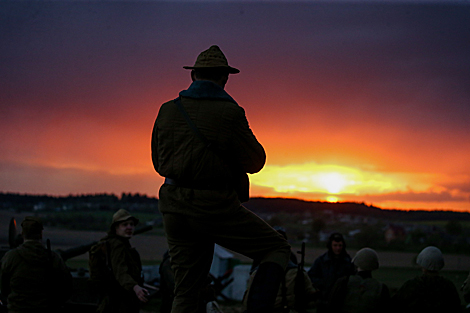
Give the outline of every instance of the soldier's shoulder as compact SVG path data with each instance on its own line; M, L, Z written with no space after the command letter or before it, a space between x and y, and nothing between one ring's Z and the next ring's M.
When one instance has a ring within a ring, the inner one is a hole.
M18 251L18 248L13 248L15 249L12 249L6 252L2 258L2 259L9 258L10 258L17 255Z
M124 248L128 246L129 244L129 243L128 239L119 237L117 236L109 236L104 243L108 242L107 243L110 249Z
M3 268L6 264L11 262L16 259L18 255L17 248L7 251L1 259L2 266Z
M165 102L160 106L160 112L163 111L171 106L175 106L176 109L175 100L169 100Z

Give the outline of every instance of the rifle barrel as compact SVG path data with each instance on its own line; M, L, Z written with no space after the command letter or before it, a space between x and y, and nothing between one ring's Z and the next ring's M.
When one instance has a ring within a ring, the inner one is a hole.
M136 235L149 231L153 229L153 226L149 225L147 226L145 226L141 228L137 229L134 231L134 235Z

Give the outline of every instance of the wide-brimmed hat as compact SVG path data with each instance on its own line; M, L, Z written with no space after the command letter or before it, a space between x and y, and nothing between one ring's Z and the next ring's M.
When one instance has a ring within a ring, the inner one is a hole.
M378 255L377 255L376 251L370 248L363 248L357 252L352 260L353 264L362 270L367 271L372 271L378 269L379 267Z
M430 271L437 271L441 270L444 266L444 259L442 253L439 248L432 246L430 246L425 248L421 251L417 257L416 263L422 267L423 268Z
M27 237L35 236L41 234L41 233L43 229L43 224L41 219L37 217L31 216L26 216L22 222L21 224L22 228L23 235Z
M129 220L130 219L132 219L133 220L135 225L137 225L139 221L140 220L133 216L129 213L129 212L123 209L120 209L113 215L112 224L111 226L113 226L117 223Z
M189 69L213 69L218 68L223 69L227 69L229 74L236 74L240 72L239 70L228 65L228 62L225 56L221 50L217 45L212 45L210 48L200 53L196 60L194 66L185 66L182 68Z

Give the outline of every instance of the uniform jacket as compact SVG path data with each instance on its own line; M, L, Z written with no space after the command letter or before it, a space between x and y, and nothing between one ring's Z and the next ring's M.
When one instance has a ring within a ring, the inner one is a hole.
M130 239L111 234L101 240L107 240L109 243L109 250L111 262L111 266L114 277L117 283L114 287L106 291L106 295L101 303L97 312L138 312L140 308L140 304L133 290L134 285L143 285L141 260L137 251L128 243Z
M351 261L350 256L346 253L342 254L337 258L331 256L333 255L329 252L326 252L315 260L311 268L309 269L308 274L312 282L313 286L321 291L322 297L326 297L328 293L338 278L354 274L354 267Z
M385 313L389 312L390 298L390 293L388 287L384 284L373 278L372 278L370 271L360 272L355 275L342 277L337 280L329 296L328 307L330 313L371 313L380 312Z
M239 207L240 204L233 189L224 188L233 177L233 170L237 169L246 173L254 173L260 171L265 163L266 156L263 148L254 135L249 126L244 110L218 85L209 81L194 81L188 89L179 93L181 101L187 113L196 126L218 152L208 148L194 133L173 101L166 102L161 106L154 125L151 144L152 148L152 159L155 170L162 176L180 180L192 182L197 185L203 182L214 182L221 188L207 188L212 190L187 189L182 190L166 184L161 187L159 208L162 213L181 213L198 215L214 211L221 207L230 208Z
M391 299L391 303L394 309L400 312L430 312L460 312L461 308L460 298L457 290L455 286L451 281L444 277L439 275L432 275L425 274L405 282L403 285Z
M133 286L143 284L141 263L140 256L136 250L132 248L129 242L129 239L114 235L108 236L111 258L111 265L115 279L121 287L128 291L133 291Z
M63 305L72 292L72 279L71 275L63 261L58 254L52 251L50 252L38 241L26 241L17 248L7 252L2 259L2 273L1 284L2 294L8 297L8 307L11 312L35 312L52 311Z

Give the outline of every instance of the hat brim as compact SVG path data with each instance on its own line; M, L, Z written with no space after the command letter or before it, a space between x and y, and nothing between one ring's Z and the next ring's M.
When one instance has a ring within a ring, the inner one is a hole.
M135 227L139 222L139 219L132 216L128 217L118 220L113 223L112 223L111 227L113 227L118 224L125 221L131 220L135 221L134 222Z
M201 67L187 66L183 66L184 69L194 70L195 69L227 69L229 74L235 74L240 73L240 70L237 69L229 66L228 67L222 66L224 67Z

